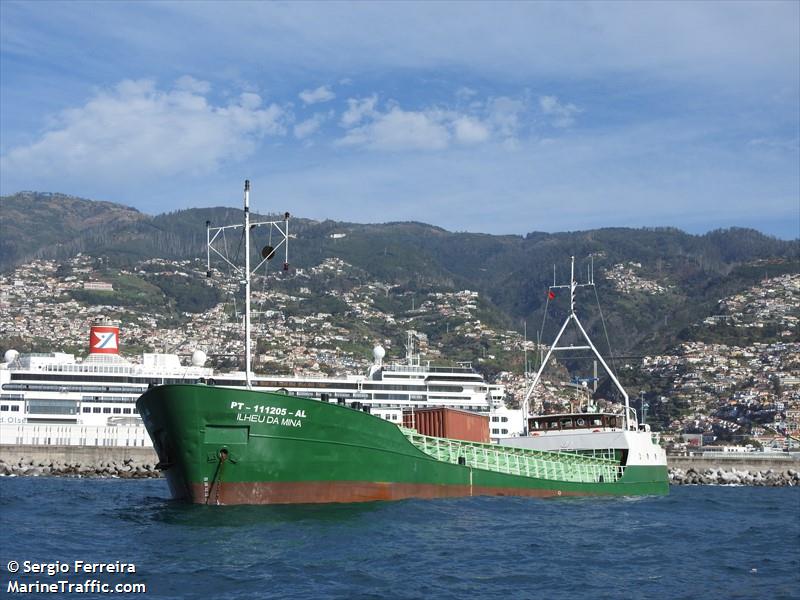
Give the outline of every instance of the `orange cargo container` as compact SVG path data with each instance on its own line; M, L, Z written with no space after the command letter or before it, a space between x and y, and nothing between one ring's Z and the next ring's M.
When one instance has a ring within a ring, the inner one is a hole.
M403 412L403 423L404 427L415 429L423 435L486 443L490 443L489 430L489 417L466 411L448 408L427 408Z

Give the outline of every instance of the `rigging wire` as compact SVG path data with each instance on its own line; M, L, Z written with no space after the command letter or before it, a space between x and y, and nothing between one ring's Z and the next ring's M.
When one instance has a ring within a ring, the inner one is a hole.
M264 319L264 306L266 298L267 280L268 281L270 260L266 260L264 263L264 273L262 277L260 298L258 306L258 315L256 331L258 336L259 332L263 331ZM270 225L267 246L272 249L272 234L273 227ZM275 250L272 250L274 255Z
M597 303L606 340L609 351L609 355L614 373L617 369L615 363L614 354L610 342L602 309L600 304L596 286L593 285L593 287Z
M539 338L537 341L537 349L539 352L539 360L538 367L541 367L541 358L542 360L540 345L544 335L544 330L547 317L550 299L549 288L548 293L546 299L546 304L543 315L543 320L541 328L539 334Z
M244 236L248 233L243 231L238 244L235 255L232 260L233 264L238 264L239 258L242 248L244 244ZM234 311L234 315L238 320L239 312L237 306L237 298L236 293L232 294L233 298ZM237 281L241 282L241 278ZM230 274L234 275L233 273Z

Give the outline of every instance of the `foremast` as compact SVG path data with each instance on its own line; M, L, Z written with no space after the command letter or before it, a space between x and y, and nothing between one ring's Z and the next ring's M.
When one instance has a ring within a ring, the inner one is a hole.
M290 214L286 212L283 219L278 221L269 221L251 222L250 215L250 181L245 179L244 188L244 198L243 223L218 227L211 227L211 222L206 220L207 234L207 276L211 278L211 254L215 254L231 267L242 279L245 289L244 331L245 343L245 377L247 388L251 388L251 358L252 354L251 345L251 276L268 261L272 260L280 248L284 249L283 271L289 271L288 257L289 223ZM226 231L241 229L244 240L244 268L233 262L213 244L223 244L223 249L227 254L227 242L225 238ZM261 261L251 270L250 253L250 231L258 227L269 227L268 243L261 250ZM273 232L277 232L275 245L273 246Z
M535 387L539 381L544 370L554 352L569 350L591 350L624 398L625 408L624 418L626 430L637 429L636 417L631 420L631 411L628 394L594 345L580 321L575 311L576 299L576 290L580 287L594 287L594 279L593 264L589 271L587 283L581 284L576 282L574 269L575 257L571 256L571 271L569 284L555 285L555 274L553 285L549 287L548 292L549 298L554 298L553 289L569 289L570 297L570 307L569 312L559 332L536 373L523 401L523 417L524 421L523 428L527 432L527 419L529 415L529 401ZM574 322L584 339L587 345L579 346L574 345L564 346L558 346L558 343L570 322Z

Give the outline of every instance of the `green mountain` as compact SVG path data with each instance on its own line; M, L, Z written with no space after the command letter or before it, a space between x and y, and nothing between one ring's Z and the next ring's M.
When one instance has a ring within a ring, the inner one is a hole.
M553 281L553 265L557 265L556 283L567 282L570 256L575 256L582 281L586 279L588 255L594 255L595 280L602 303L602 314L592 292L582 292L581 316L593 336L603 336L603 323L613 334L612 344L618 353L656 352L688 336L697 322L714 313L718 299L749 287L766 276L799 271L798 241L782 241L749 229L718 230L698 237L672 228L642 229L613 228L552 234L536 232L521 236L456 233L418 222L367 224L291 219L290 261L295 268L309 268L329 257L339 257L374 279L394 285L393 295L440 290L469 289L480 292L493 322L520 331L525 320L531 332L541 328L548 287ZM122 267L150 258L187 259L205 256L205 221L218 225L241 221L241 210L221 207L183 210L150 217L128 207L56 194L25 192L0 198L0 270L5 271L32 258L66 258L80 252L104 258L108 265ZM563 310L563 303L555 305L544 322L544 340L551 339ZM172 285L162 285L162 292L187 293ZM241 238L227 239L232 252L241 244ZM256 239L254 253L270 239ZM641 282L624 290L627 279ZM646 288L650 284L660 286L655 294ZM617 279L613 279L615 265L621 265Z

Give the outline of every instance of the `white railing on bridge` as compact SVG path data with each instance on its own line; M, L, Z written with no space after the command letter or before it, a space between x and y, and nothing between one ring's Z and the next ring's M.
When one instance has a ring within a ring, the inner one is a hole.
M152 443L144 425L104 426L37 424L27 423L25 424L0 424L0 445L66 446L102 446L125 447L152 447Z

